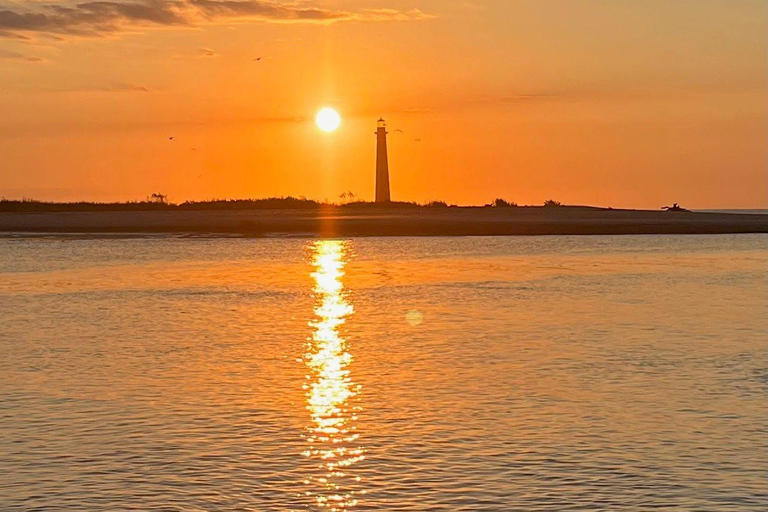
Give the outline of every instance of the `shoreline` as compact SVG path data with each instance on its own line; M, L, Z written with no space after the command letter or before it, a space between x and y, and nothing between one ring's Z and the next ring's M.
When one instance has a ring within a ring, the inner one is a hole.
M768 214L752 214L652 211L648 210L625 210L563 206L554 208L536 207L504 208L412 208L382 207L359 210L334 207L319 209L154 211L40 212L0 212L0 235L45 234L157 235L157 234L260 237L301 236L322 237L375 236L501 236L524 235L587 235L768 233Z

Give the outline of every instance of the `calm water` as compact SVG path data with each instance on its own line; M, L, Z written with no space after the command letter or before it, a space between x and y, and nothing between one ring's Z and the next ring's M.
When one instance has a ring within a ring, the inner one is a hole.
M521 511L612 510L759 511L768 508L767 364L766 360L768 236L683 236L357 239L346 241L141 238L115 239L42 238L0 241L0 511L88 511L455 510Z

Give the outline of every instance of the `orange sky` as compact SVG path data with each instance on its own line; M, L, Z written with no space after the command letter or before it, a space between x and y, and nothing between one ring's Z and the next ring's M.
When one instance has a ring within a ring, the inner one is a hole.
M674 201L690 207L766 207L768 201L767 156L768 126L768 3L762 0L471 0L312 0L287 2L254 0L109 1L100 3L51 1L0 2L0 196L63 200L139 200L154 192L166 193L173 200L294 195L334 201L347 190L366 200L373 197L376 118L384 115L390 127L390 169L393 199L482 205L496 197L532 204L551 197L567 203L656 208ZM334 106L344 118L341 128L330 135L317 130L312 117L322 106Z

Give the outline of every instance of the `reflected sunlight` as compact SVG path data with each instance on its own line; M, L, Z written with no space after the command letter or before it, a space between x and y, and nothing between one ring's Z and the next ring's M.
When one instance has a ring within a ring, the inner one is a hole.
M342 241L322 240L312 244L312 265L315 269L312 273L316 303L314 311L316 318L308 324L314 329L308 341L304 358L308 371L305 387L307 408L312 419L307 429L308 448L303 454L317 462L317 473L304 480L311 488L305 493L312 498L318 507L332 511L340 511L352 508L357 504L357 495L366 493L360 487L360 478L348 473L350 466L364 459L365 449L359 446L355 424L360 408L351 402L359 393L361 388L352 381L349 367L353 357L348 351L347 341L339 331L347 316L353 312L353 307L346 299L342 279L346 262L346 243Z

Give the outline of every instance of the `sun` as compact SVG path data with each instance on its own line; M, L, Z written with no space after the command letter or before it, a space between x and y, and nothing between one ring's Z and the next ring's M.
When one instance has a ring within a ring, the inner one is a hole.
M341 125L341 117L337 111L327 107L320 110L317 114L315 120L318 127L325 132L333 132Z

